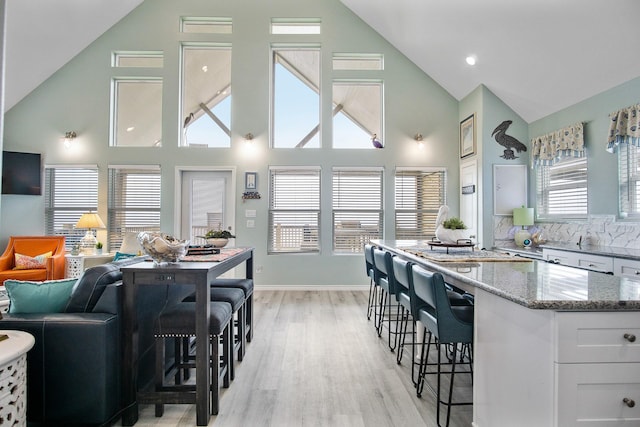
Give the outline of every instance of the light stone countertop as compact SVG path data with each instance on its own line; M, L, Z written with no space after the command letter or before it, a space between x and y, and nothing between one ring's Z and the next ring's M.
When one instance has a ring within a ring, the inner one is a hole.
M430 250L426 241L406 240L373 240L373 244L394 252L431 270L441 272L447 281L455 285L466 285L481 289L532 309L539 309L585 311L640 310L640 280L621 277L535 260L512 262L433 262L407 252L402 249L420 248Z

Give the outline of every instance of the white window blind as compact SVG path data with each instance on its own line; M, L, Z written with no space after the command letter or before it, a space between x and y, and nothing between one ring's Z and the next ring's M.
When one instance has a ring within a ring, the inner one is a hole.
M333 168L333 209L332 213L333 227L333 250L338 253L345 253L362 252L364 246L369 240L382 238L383 220L383 168L368 169L348 168Z
M446 173L444 169L431 170L425 169L397 169L395 176L395 231L396 239L418 239L431 240L435 235L435 224L439 208L446 203Z
M45 234L50 235L63 235L66 239L66 247L70 249L74 244L78 244L87 230L76 230L75 225L83 213L91 211L96 212L98 207L98 168L94 165L73 167L72 166L45 166Z
M160 231L161 183L160 166L146 166L142 167L130 166L109 166L108 232L108 246L110 250L116 250L120 247L125 232Z
M312 167L308 168L270 168L269 206L269 226L268 249L269 253L289 253L316 252L320 251L318 236L320 212L320 168Z
M622 144L618 147L619 159L619 190L620 212L621 217L640 219L640 148L631 144Z
M587 157L576 158L569 157L549 166L537 165L537 216L542 219L563 218L585 218L588 212L587 189Z

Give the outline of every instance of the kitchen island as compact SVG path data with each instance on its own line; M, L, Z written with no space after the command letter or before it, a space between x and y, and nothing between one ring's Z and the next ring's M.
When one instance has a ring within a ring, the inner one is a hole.
M495 261L473 260L472 256L463 262L433 261L427 241L375 240L373 244L431 270L442 273L446 281L475 295L473 426L480 427L520 426L640 426L640 343L634 338L640 334L640 281L536 260L518 258Z

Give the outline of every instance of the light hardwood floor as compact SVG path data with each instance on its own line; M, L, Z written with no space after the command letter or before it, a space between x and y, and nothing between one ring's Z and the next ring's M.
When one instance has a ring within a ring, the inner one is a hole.
M209 426L231 427L258 426L296 427L301 426L435 426L435 399L425 387L422 398L417 398L411 381L410 354L405 354L402 365L396 365L395 354L390 352L385 339L377 338L372 321L365 318L368 292L350 291L256 291L254 295L255 307L255 329L253 342L249 343L244 361L236 365L236 377L229 388L222 391L219 416L212 416ZM166 405L163 418L155 418L153 406L142 406L137 426L196 426L194 405ZM472 418L471 406L453 407L451 426L470 426ZM469 382L456 376L456 383L462 385L455 395L468 400L471 388ZM444 426L444 412L440 417Z

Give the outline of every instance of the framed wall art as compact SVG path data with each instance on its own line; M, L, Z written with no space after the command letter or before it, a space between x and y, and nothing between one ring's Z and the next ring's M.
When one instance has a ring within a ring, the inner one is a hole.
M475 114L472 114L461 122L460 123L460 157L463 158L476 154L476 146L475 125L474 121L475 117Z
M245 188L248 190L255 190L257 187L257 172L246 172L245 175Z

